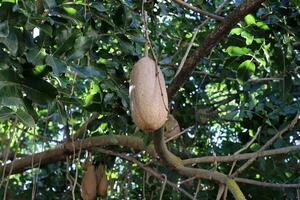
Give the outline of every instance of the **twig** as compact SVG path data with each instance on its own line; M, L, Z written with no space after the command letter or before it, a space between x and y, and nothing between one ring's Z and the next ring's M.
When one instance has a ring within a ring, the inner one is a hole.
M234 153L234 155L237 155L246 150L250 147L252 143L256 140L258 136L261 132L262 128L262 126L260 126L257 130L257 131L253 138L242 148ZM234 161L234 163L232 165L229 175L231 175L233 170L235 166L237 161Z
M219 21L223 21L224 19L224 18L215 14L210 13L202 10L191 5L181 0L172 0L175 2L180 5L181 5L186 8L198 13L204 16L209 17L215 19Z
M177 76L182 69L184 65L188 55L199 31L199 30L209 22L209 19L206 19L205 21L198 26L194 32L193 36L190 42L183 58L182 59L180 64L175 74L174 79ZM216 9L216 13L217 13L227 4L228 0L226 0ZM190 5L186 3L179 0L178 1L178 2L175 0L177 3L181 2L187 4L185 5Z
M300 184L287 184L273 183L263 182L249 179L243 178L237 178L239 177L233 179L237 181L237 182L249 184L254 185L266 187L281 188L279 189L286 188L300 188Z
M225 185L223 184L219 184L219 187L217 196L216 200L220 200L222 197L223 191L224 193Z
M194 73L197 75L203 76L207 76L213 78L221 78L222 80L226 79L227 80L234 81L238 81L238 79L234 77L223 77L222 74L218 73L211 73L203 71L195 71ZM277 81L281 81L285 79L282 77L264 77L266 78L262 78L252 79L248 80L247 83L256 84L263 82Z
M6 153L5 156L3 163L4 167L3 172L0 183L0 188L1 188L4 181L5 174L6 168L6 163L9 155L10 149L10 145L12 141L14 134L16 131L16 130L18 119L16 118L12 126L9 130L13 130L12 134L10 134L9 142L7 148L6 146L5 153ZM13 155L16 156L16 154Z
M165 178L164 179L163 184L160 195L160 199L158 200L162 200L163 198L163 194L165 190L165 188L167 181L167 176L164 174L161 175Z
M87 126L92 122L98 118L98 114L97 112L93 112L91 115L91 116L88 117L83 124L77 131L73 136L74 140L78 139L81 135L85 133L87 129Z
M234 153L234 155L238 155L242 152L250 147L250 146L256 139L260 133L262 129L262 126L260 126L257 130L257 131L254 137L242 148ZM236 160L235 160L232 165L229 173L229 177L231 175L237 162ZM225 189L224 192L225 190L225 195L224 195L226 199L228 187L227 186L223 189Z
M7 190L9 182L9 178L12 172L13 167L12 167L9 172L9 177L8 175L5 187L3 200L7 199L6 198ZM16 157L16 153L12 162L13 165Z
M282 136L283 134L289 130L291 130L296 124L298 120L300 115L300 110L296 115L294 119L291 122L291 123L281 130L274 136L269 140L256 152L255 156L250 159L243 165L232 174L232 177L236 177L237 176L254 162L258 156L258 154L266 149L274 143L277 139L278 138Z
M178 185L181 185L185 183L193 180L197 178L195 177L190 177L192 178L188 178L179 182Z
M191 130L191 129L195 127L193 126L195 125L191 126L182 131L171 137L164 141L166 142L166 143L178 137L184 133Z
M200 189L200 182L201 184L200 180L198 180L197 189L196 187L196 192L195 192L193 200L196 200L197 198L198 193Z

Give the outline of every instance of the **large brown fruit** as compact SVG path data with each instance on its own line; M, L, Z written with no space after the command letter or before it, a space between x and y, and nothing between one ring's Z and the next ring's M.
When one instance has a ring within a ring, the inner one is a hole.
M108 182L106 174L104 173L102 177L101 176L100 180L98 179L99 182L97 188L97 194L101 197L105 196L107 191L108 186Z
M105 165L104 165L100 163L97 168L96 173L98 183L101 178L102 178L105 173Z
M97 180L96 176L95 167L91 164L87 164L86 169L86 171L83 178L81 185L81 196L83 199L84 200L94 200L96 196L97 190Z
M180 133L180 127L178 122L172 114L171 113L168 117L168 119L165 125L164 134L164 135L166 138L170 138L174 136L175 136Z
M163 75L161 71L158 66L158 76L155 63L151 58L147 57L143 57L135 64L131 73L131 81L129 91L130 99L131 113L133 120L137 127L145 131L154 131L158 129L165 123L167 119L168 109L168 99L165 85L165 81Z

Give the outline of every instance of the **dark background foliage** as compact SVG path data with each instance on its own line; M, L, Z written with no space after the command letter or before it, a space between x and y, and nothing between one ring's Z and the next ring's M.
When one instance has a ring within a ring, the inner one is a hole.
M142 32L141 1L121 0L104 1L90 0L81 1L47 0L37 2L30 0L2 0L0 4L0 145L1 150L9 149L20 154L30 154L48 149L75 133L87 117L93 112L98 112L101 116L89 125L85 137L113 134L135 135L144 138L145 142L149 141L149 135L136 130L129 113L129 100L128 95L129 75L134 63L143 56L145 39ZM263 131L246 152L254 152L273 136L277 131L286 126L300 109L300 4L299 0L269 0L235 26L228 35L211 52L208 56L199 62L192 76L170 101L171 111L183 129L193 126L191 130L169 143L169 148L182 158L232 154L250 141L260 125ZM152 1L144 6L148 13L148 26L150 38L166 80L169 85L192 37L194 29L206 18L169 1ZM35 185L36 199L73 199L67 174L75 177L76 165L79 170L79 181L82 176L81 164L86 156L83 152L79 161L67 166L66 161L43 166L11 176L7 186L7 199L30 199ZM161 182L145 173L142 169L122 159L102 154L94 154L94 161L104 161L109 167L108 173L110 186L107 199L158 199L161 189ZM247 178L275 183L300 183L299 152L279 156L260 158L240 176ZM249 199L297 199L296 189L276 189L240 184L242 190ZM199 182L200 187L198 199L215 199L218 187L214 183L204 180L194 180L181 186L193 195ZM293 130L277 140L271 148L300 145L299 122ZM192 48L200 47L203 40L216 26L218 22L211 20L201 29ZM221 2L220 0L194 1L188 3L212 13ZM153 168L167 175L169 180L174 182L185 179L154 160ZM229 173L232 163L210 163L193 166ZM167 186L163 199L187 199L184 195ZM226 16L243 1L229 1L228 5L223 9L220 15ZM117 152L127 152L136 156L133 151L119 147L106 147ZM4 195L6 182L1 182L0 197ZM143 154L138 159L147 163L151 158ZM77 187L76 195L79 200L80 192ZM236 166L242 165L243 161L239 161ZM204 113L215 113L208 116Z

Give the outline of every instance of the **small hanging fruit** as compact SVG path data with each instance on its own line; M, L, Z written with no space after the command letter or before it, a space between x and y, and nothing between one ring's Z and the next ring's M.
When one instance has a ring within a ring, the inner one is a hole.
M102 197L106 195L108 187L108 182L107 177L105 171L105 164L104 166L101 162L98 166L96 173L97 175L97 192L98 196Z
M137 127L145 131L154 131L158 129L165 123L167 119L168 109L168 99L166 90L165 81L161 70L152 59L147 56L145 56L138 61L133 67L131 74L131 81L129 90L130 100L131 113L133 120Z
M86 164L85 165L85 169L86 171L83 178L81 185L81 196L83 200L94 200L96 196L97 191L97 180L96 175L95 168L92 163L88 163Z

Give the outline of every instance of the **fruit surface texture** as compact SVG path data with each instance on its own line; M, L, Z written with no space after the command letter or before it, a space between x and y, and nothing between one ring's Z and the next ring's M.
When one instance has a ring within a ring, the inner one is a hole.
M143 57L135 64L131 73L131 81L129 90L130 100L131 113L133 120L137 127L145 131L154 131L158 129L166 122L168 113L168 99L166 90L165 81L162 72L152 59L148 57Z
M84 200L94 200L96 196L97 184L97 180L96 175L95 168L92 164L88 164L86 167L86 171L83 178L81 185L81 196L83 199Z

